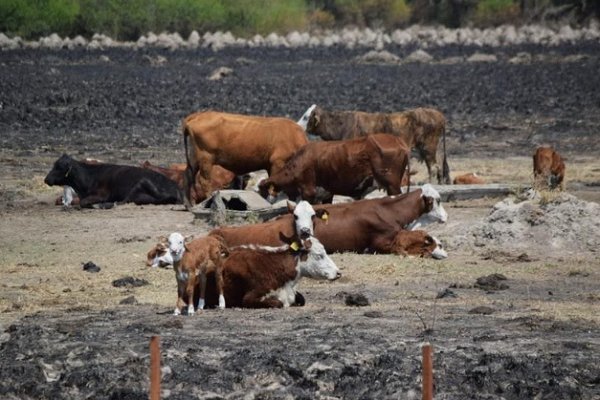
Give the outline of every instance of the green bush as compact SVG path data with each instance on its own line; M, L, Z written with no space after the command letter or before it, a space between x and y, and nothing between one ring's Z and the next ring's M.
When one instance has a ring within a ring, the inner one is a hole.
M226 29L231 30L234 34L239 35L267 34L273 32L285 33L295 30L302 30L307 28L308 21L306 3L302 0L273 1L271 0L247 0L243 1L233 0L222 0L227 6L228 11Z
M520 8L518 3L514 0L482 0L477 3L472 19L476 26L495 26L507 23L515 22L520 16Z
M54 32L59 32L65 35L72 34L80 8L78 0L2 0L0 3L0 32L4 32L12 35L18 35L27 38L33 38L48 35Z

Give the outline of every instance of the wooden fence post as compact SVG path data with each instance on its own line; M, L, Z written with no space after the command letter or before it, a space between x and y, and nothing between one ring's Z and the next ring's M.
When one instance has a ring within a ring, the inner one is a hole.
M433 377L432 354L432 347L430 343L426 342L422 346L422 400L433 400Z
M160 364L160 346L159 342L160 340L159 336L152 336L150 342L150 400L160 400L160 383L161 379Z

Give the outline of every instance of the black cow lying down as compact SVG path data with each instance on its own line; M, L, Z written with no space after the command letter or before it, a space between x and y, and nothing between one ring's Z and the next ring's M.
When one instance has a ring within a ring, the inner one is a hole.
M87 163L78 161L64 153L54 164L44 181L49 186L57 185L62 186L67 185L72 187L80 198L80 207L91 207L96 204L101 208L110 208L116 203L127 203L132 202L138 205L147 204L171 204L182 203L182 195L176 183L163 175L154 171L133 166L127 166L103 163Z

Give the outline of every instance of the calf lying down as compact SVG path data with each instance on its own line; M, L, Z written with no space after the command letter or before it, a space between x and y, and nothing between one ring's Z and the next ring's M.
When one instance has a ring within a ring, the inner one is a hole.
M276 247L253 245L243 245L231 249L228 257L223 262L223 277L224 291L227 307L258 308L279 308L294 305L303 305L303 296L297 292L297 286L301 278L305 277L321 280L335 280L341 277L341 273L335 263L327 254L322 244L314 236L304 240L282 238L285 244ZM214 274L209 273L205 303L209 308L218 304L218 295Z

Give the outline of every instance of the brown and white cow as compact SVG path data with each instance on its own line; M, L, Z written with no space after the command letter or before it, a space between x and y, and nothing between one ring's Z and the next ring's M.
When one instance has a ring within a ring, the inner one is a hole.
M387 134L372 134L367 136L348 140L311 142L300 148L285 164L282 169L270 176L259 185L259 190L262 196L268 198L276 195L282 190L292 199L299 197L314 204L318 186L330 193L329 203L334 194L349 196L358 199L364 196L373 186L374 181L390 195L400 194L402 181L409 162L409 150L403 140L398 137Z
M400 230L395 237L392 243L390 253L408 256L413 256L426 258L443 259L448 257L447 253L444 249L440 241L435 237L422 230Z
M453 181L453 184L457 185L458 184L468 185L475 184L484 184L485 180L483 179L475 173L466 173L455 177Z
M446 222L447 214L440 202L440 195L431 185L427 184L421 188L406 194L374 199L367 199L349 203L313 206L317 216L322 211L328 211L319 218L314 218L314 234L323 244L328 252L360 252L395 253L394 242L398 233L404 229L416 229L432 222ZM291 215L287 214L265 223L232 227L224 227L213 230L210 234L218 234L224 237L228 247L251 243L278 247L281 243L277 233L280 229L292 226L294 220Z
M536 186L546 187L550 189L554 189L558 187L560 190L564 190L565 163L560 154L551 147L547 146L539 146L533 156L533 164L534 182Z
M366 199L348 203L333 204L327 206L328 218L326 224L320 224L315 227L315 235L324 245L328 252L343 252L347 251L363 253L394 253L393 244L398 232L404 229L413 230L430 223L437 222L443 223L447 221L448 215L441 203L439 193L429 184L425 184L420 188L406 194L373 199ZM317 212L321 206L314 207Z
M212 111L205 111L188 115L183 122L183 133L187 164L184 195L187 208L192 206L190 192L194 179L198 181L202 196L208 196L214 189L210 182L210 175L214 165L220 165L239 176L257 170L266 169L270 175L281 169L294 152L308 142L306 135L302 128L293 121L286 118L253 116L234 114Z
M223 262L229 251L222 238L215 236L206 236L187 242L182 234L175 232L168 237L168 251L173 260L173 267L175 272L178 290L177 300L174 315L180 315L184 307L187 303L187 315L193 315L195 311L194 306L196 295L199 295L198 302L198 310L202 310L205 306L207 274L214 273L215 277L216 289L218 296L218 308L225 308L226 304L224 295L223 278Z
M446 156L445 142L446 120L441 112L432 108L417 108L395 113L370 113L358 111L328 111L316 105L305 123L305 115L297 123L303 127L306 122L306 133L320 136L324 140L338 140L354 138L372 133L388 133L401 137L411 150L415 151L420 160L425 162L429 176L429 183L436 177L438 183L450 184L450 174ZM440 136L443 142L442 157L442 170L439 166L437 154Z
M229 247L249 244L253 244L271 246L279 246L284 244L281 237L298 237L302 240L314 235L315 227L325 223L328 218L328 211L324 207L317 212L307 201L301 201L295 206L288 202L288 214L279 218L263 223L251 224L239 226L224 226L216 228L209 232L209 235L216 235L221 236Z
M277 308L286 307L298 303L298 295L297 286L302 277L323 280L336 280L341 276L341 272L332 259L328 256L324 247L317 238L312 236L301 240L291 239L281 235L281 240L284 244L276 247L253 245L246 245L231 249L229 255L224 261L223 269L224 291L227 307L260 308ZM207 287L206 306L216 305L217 297L211 280Z

